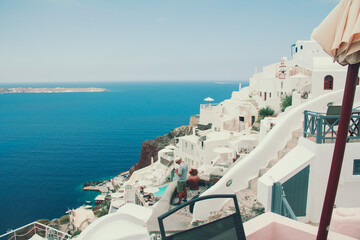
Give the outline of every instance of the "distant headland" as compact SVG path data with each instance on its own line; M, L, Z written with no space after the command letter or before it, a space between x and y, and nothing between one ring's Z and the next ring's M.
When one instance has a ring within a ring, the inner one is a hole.
M105 92L110 90L103 88L96 88L92 87L88 88L67 88L58 87L54 88L0 88L0 94L9 93L57 93L76 92Z

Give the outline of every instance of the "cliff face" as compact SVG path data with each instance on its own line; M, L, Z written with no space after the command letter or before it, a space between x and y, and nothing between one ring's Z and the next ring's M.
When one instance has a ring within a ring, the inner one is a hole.
M135 165L130 168L129 173L130 177L134 171L142 168L147 166L151 164L151 157L153 157L154 161L157 161L157 157L158 151L162 149L166 146L170 144L174 144L174 139L177 137L183 136L187 135L192 134L192 126L188 126L186 125L174 129L169 133L162 136L160 136L153 140L147 140L142 143L141 152L139 161Z

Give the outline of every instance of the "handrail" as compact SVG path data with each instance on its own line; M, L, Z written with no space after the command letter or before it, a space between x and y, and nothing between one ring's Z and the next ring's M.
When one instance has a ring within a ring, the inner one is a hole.
M147 202L145 201L143 196L140 192L140 187L137 187L136 192L136 194L138 198L141 202L143 205L144 206L148 206Z
M282 214L280 214L286 217L290 218L297 221L296 215L295 214L288 201L287 200L286 196L284 192L283 190L282 201Z
M304 113L304 129L303 134L304 138L310 136L315 138L317 144L323 143L327 140L332 140L336 139L337 133L335 126L337 126L339 122L340 115L327 115L324 113L315 112L306 110ZM359 129L360 121L359 107L353 109L353 111L357 111L357 113L351 115L351 119L348 132L349 132L348 141L352 139L360 139L360 133ZM331 136L328 135L331 133Z
M271 211L280 215L293 219L293 220L297 220L296 216L286 197L286 195L282 185L280 182L275 182L273 185L272 207Z
M200 104L200 109L207 110L207 109L211 110L213 106L214 107L218 105L218 103L209 103L211 104L208 103L206 104Z
M45 236L48 237L48 232L49 230L50 234L54 234L57 235L52 237L56 237L52 239L64 240L65 239L70 239L71 237L71 235L67 233L61 231L51 227L35 221L33 222L6 233L0 236L0 239L3 239L5 237L11 237L8 239L15 239L19 236L20 237L24 236L32 232L32 229L23 235L17 235L16 232L23 229L30 227L30 226L34 226L34 230L36 234L36 230L45 231ZM46 229L42 229L37 226L38 225L43 227ZM13 236L8 236L11 235L14 234Z

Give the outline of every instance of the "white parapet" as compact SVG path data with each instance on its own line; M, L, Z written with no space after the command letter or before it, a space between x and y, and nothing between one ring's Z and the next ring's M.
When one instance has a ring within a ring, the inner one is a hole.
M292 239L311 240L316 239L318 228L314 226L296 221L290 219L273 213L265 213L245 223L244 224L244 229L246 236L246 240L256 240L260 239L265 240L285 240ZM328 237L329 240L354 240L359 238L355 238L330 231Z
M341 103L342 99L343 91L339 90L328 94L323 95L299 106L284 114L271 131L267 134L263 140L249 155L240 161L231 169L213 186L210 189L203 193L203 195L218 194L232 194L248 187L248 181L258 176L259 169L265 168L270 160L276 158L279 151L285 147L286 143L291 137L292 131L300 128L304 117L303 114L304 110L324 111L329 102L334 102ZM197 204L194 210L194 219L207 219L211 211L219 211L224 204L224 200L217 200L213 199L210 203L206 201ZM356 96L355 102L359 103L359 93Z
M266 211L271 211L272 199L272 187L275 182L283 183L300 171L305 167L310 164L310 160L314 157L315 153L311 152L310 150L303 146L302 147L300 142L299 144L274 166L267 172L263 176L258 179L258 187L257 185L258 193L258 199L264 206Z
M115 239L120 240L141 240L150 239L147 229L147 219L151 216L152 210L148 208L143 207L133 204L126 204L119 209L116 213L107 215L98 219L94 222L88 227L78 236L77 240L111 240Z

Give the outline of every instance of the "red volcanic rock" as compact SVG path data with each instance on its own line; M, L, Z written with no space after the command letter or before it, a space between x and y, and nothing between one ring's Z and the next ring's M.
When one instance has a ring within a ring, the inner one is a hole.
M154 159L155 162L157 158L157 154L160 149L159 149L158 145L155 140L147 140L142 143L142 144L140 157L139 162L132 166L129 172L129 176L136 170L143 168L151 164L151 157L155 158Z
M158 152L166 146L170 144L174 144L174 139L181 136L188 135L192 133L192 127L190 126L185 125L178 128L173 129L170 133L160 136L153 140L147 140L142 143L141 152L139 161L135 165L130 168L129 173L129 177L136 170L143 168L150 165L151 163L151 159L153 156L154 162L158 160L157 159Z

